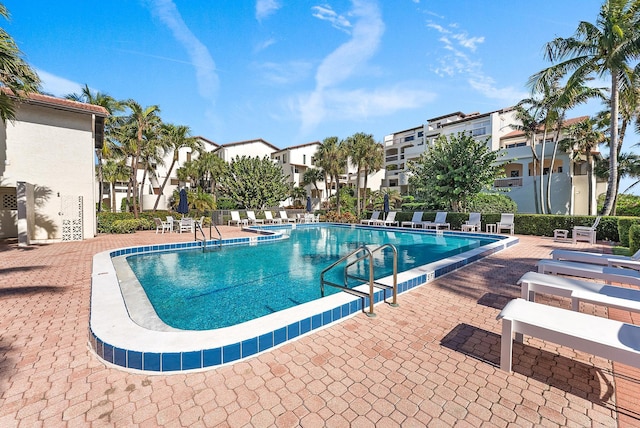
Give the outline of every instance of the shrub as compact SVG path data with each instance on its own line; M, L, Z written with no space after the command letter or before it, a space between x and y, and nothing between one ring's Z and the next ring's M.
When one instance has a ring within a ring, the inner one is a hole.
M467 207L469 212L492 213L515 213L517 210L517 204L510 198L504 194L494 193L479 193L471 198Z
M629 247L629 231L632 226L636 224L640 224L640 218L624 217L619 217L617 221L617 227L619 238L620 245L625 247Z
M357 223L357 217L352 213L347 211L342 213L338 215L337 211L330 211L326 213L326 219L328 222L345 223Z
M127 219L123 220L117 220L112 223L111 229L111 233L121 234L126 233L133 233L141 227L141 222L147 223L145 219Z
M630 253L634 254L636 252L640 249L640 224L633 224L629 229L628 237Z

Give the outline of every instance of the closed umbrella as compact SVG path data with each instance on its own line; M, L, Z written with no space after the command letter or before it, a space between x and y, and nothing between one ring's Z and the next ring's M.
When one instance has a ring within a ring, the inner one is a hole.
M189 211L188 199L186 189L182 188L179 193L180 197L179 203L178 205L177 212L184 215L188 213Z
M388 214L390 210L389 203L389 195L385 193L384 198L383 210L385 214L385 219Z
M311 197L309 196L307 196L306 205L306 211L307 213L311 213L312 209L311 202Z

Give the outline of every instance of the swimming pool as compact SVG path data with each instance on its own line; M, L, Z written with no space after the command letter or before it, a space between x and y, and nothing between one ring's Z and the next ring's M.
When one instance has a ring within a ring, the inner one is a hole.
M169 251L183 253L200 248L201 242L184 243L127 248L101 253L94 256L91 295L90 339L92 348L101 359L120 368L149 373L173 373L203 369L229 363L252 356L345 318L362 312L367 300L342 292L275 312L269 315L226 327L206 330L183 330L169 326L159 320L146 294L131 271L116 271L116 265L127 265L126 257L136 254L161 253ZM445 232L443 236L467 236L484 244L457 254L449 254L443 259L416 266L398 274L398 291L401 293L481 258L517 243L517 238L509 236ZM240 246L261 251L272 248L274 241L285 239L290 242L277 228L253 229L257 236L223 241L223 245L233 249ZM382 229L364 226L338 225L342 233L353 230L364 233ZM318 234L326 225L297 225L296 230L313 229L308 232ZM385 233L401 234L402 228L384 228ZM420 231L419 234L432 235L433 239L443 237L431 231ZM375 294L374 302L385 299L381 290ZM488 237L495 241L488 243L482 240ZM357 239L344 245L355 245ZM343 250L336 248L336 255Z
M237 246L205 252L199 249L127 256L128 263L161 320L171 327L187 330L207 330L231 326L321 298L319 278L322 270L353 250L365 245L378 246L391 242L398 250L398 271L403 272L496 241L485 236L438 235L422 233L416 230L399 232L368 228L347 228L335 226L282 229L288 232L289 239L274 241L259 246ZM392 250L388 248L374 258L376 280L392 274ZM342 283L342 269L336 269L328 273L331 282ZM341 292L338 288L328 287L324 289L327 295ZM365 260L360 267L365 270L368 264Z

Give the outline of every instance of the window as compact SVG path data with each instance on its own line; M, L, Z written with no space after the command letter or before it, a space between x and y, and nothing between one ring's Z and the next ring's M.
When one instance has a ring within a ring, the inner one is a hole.
M557 173L561 173L563 172L563 168L562 166L558 166L557 169Z
M303 164L306 165L306 154L303 154Z
M519 171L517 170L512 170L510 174L510 175L512 178L519 177Z
M413 141L415 137L416 136L411 135L413 136L408 136L404 138L404 140L405 142L409 141Z
M476 128L472 130L472 136L476 136L485 135L486 133L486 128L482 127L483 128Z
M423 137L423 133L424 135L423 131L419 131L417 136L419 137Z
M192 153L191 152L187 152L187 162L190 162L191 160Z
M287 159L286 154L283 154L282 158L282 162L285 163L287 163Z

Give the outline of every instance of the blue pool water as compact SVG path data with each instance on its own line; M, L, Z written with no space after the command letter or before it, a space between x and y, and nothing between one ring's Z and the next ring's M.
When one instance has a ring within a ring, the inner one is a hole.
M290 230L288 239L255 245L225 247L212 251L192 250L128 256L127 260L146 293L158 316L167 324L175 328L190 330L210 330L237 324L320 298L320 274L323 269L351 251L363 245L393 244L398 249L398 271L400 272L470 250L497 240L492 238L451 236L409 231L402 232L368 228L353 228L323 225ZM392 251L386 250L374 257L376 279L392 274ZM334 282L342 283L342 268L327 278ZM325 287L325 294L341 292L333 287ZM360 265L362 272L366 272L366 265Z

